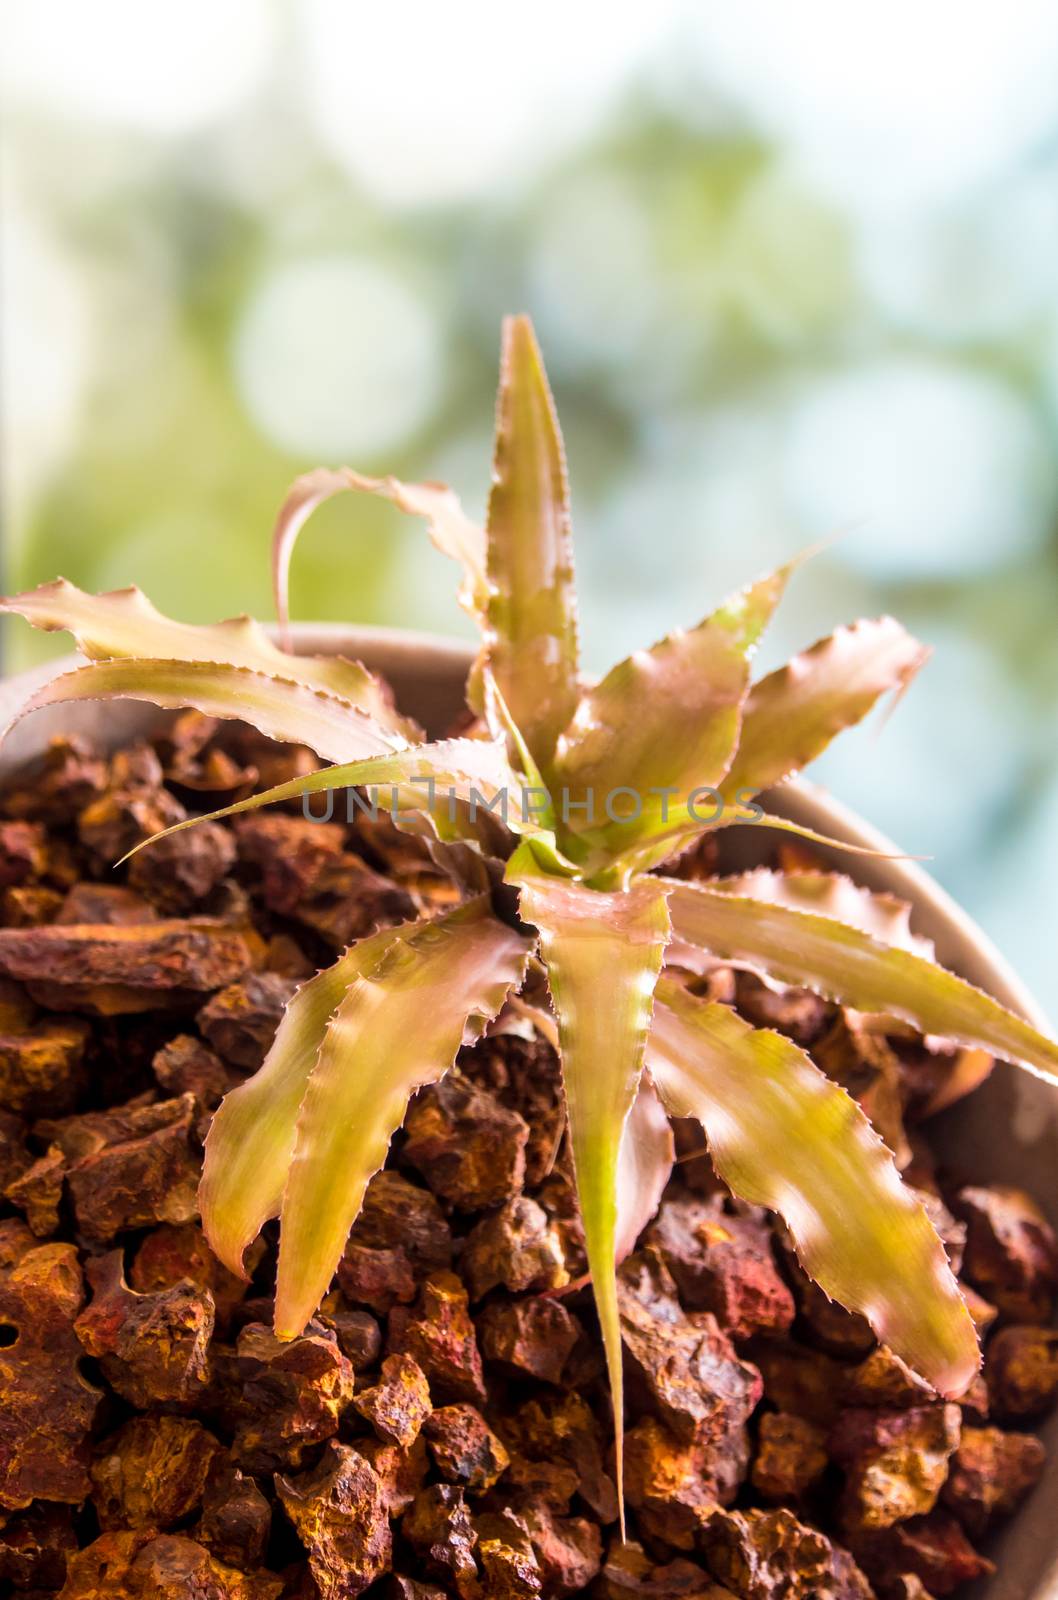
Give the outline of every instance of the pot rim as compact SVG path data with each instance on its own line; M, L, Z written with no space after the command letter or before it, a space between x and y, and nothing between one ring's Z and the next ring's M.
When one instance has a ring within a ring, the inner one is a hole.
M814 781L797 776L768 791L769 805L777 814L865 850L880 852L878 857L841 856L842 870L871 887L886 888L912 904L924 931L961 971L972 966L967 976L1038 1027L1049 1027L1043 1010L1006 958L965 910L917 861L899 857L899 847L876 827ZM419 659L424 648L451 668L468 671L474 656L473 644L451 636L394 628L306 622L293 627L299 653L339 651L344 640L361 640L356 653L373 657L384 674L402 668L410 656Z
M857 856L819 848L829 864L871 889L893 893L911 904L915 930L934 941L939 959L1044 1031L1050 1026L1043 1010L1014 969L980 927L918 861L899 857L898 846L870 823L813 781L797 776L767 792L768 807L778 815L863 850L879 852L878 856ZM474 653L472 642L455 636L388 627L322 622L300 622L291 627L297 653L346 654L361 660L393 682L398 704L422 697L422 667L426 663L437 694L410 708L429 724L434 698L440 704L468 672ZM0 682L0 726L5 726L33 691L58 674L74 669L84 658L72 652ZM418 680L419 695L408 695L414 680Z

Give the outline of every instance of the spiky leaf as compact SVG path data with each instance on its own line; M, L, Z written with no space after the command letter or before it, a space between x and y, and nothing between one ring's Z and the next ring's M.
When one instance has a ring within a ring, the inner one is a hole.
M777 1211L787 1222L805 1268L831 1298L866 1316L878 1336L944 1395L959 1396L972 1381L980 1361L975 1331L941 1244L919 1201L901 1182L892 1157L855 1101L822 1073L796 1044L771 1030L755 1030L728 1007L695 998L671 978L659 982L647 1059L662 1098L672 1115L696 1117L703 1126L714 1166L736 1196Z
M836 852L882 860L925 860L898 850L887 851L858 845L817 832L807 826L767 812L756 802L749 800L737 801L732 797L724 798L721 784L719 801L710 803L716 814L715 820L699 823L690 828L680 825L670 829L660 828L653 838L619 857L616 868L624 875L650 871L676 859L706 833L734 826L748 826L777 831ZM566 848L573 852L577 844L565 840ZM710 809L710 805L703 801L702 815Z
M489 1019L499 1011L510 989L520 984L532 944L494 916L484 895L433 921L404 929L386 947L374 969L355 975L329 1022L298 1113L294 1152L283 1197L275 1321L278 1336L298 1335L327 1290L371 1176L383 1165L392 1135L401 1124L409 1098L420 1087L441 1077L450 1068L471 1019Z
M278 1215L294 1146L297 1113L328 1022L354 979L377 968L384 952L413 925L386 929L358 942L330 967L299 988L287 1006L265 1061L255 1075L227 1094L212 1120L207 1138L199 1199L203 1226L213 1251L235 1274L242 1274L244 1252L268 1219Z
M460 603L480 622L488 600L485 572L485 541L483 529L466 516L452 490L438 483L406 484L392 477L372 478L346 467L334 470L320 467L298 478L290 488L277 517L272 540L272 570L275 601L282 637L289 637L289 567L300 530L318 506L342 491L358 491L387 499L401 511L425 520L430 538L437 548L462 566L464 577Z
M827 917L714 890L706 885L670 882L670 909L675 936L726 960L762 971L778 981L812 989L829 999L862 1011L888 1014L908 1022L921 1033L940 1035L965 1046L982 1048L1015 1061L1052 1082L1058 1082L1058 1045L974 986L914 952L884 945L862 930Z
M671 1125L651 1080L644 1072L622 1133L618 1164L616 1241L615 1258L618 1263L633 1251L641 1233L656 1213L673 1168L675 1149Z
M897 850L887 851L865 846L854 845L846 840L823 834L803 824L777 816L762 809L759 816L751 819L754 826L786 833L810 843L822 846L830 850L881 860L918 860L929 859ZM738 825L747 818L739 816L740 807L736 806L733 810L729 810L721 826Z
M394 811L423 811L435 806L447 814L450 796L481 806L500 805L505 794L511 828L523 828L521 817L527 814L520 787L508 768L502 748L486 740L453 739L328 767L283 783L208 814L180 822L137 845L130 855L175 832L271 804L335 790L363 787L383 790L380 806L386 806L386 789L390 789L389 804Z
M657 880L640 879L622 893L599 893L574 882L542 876L523 847L508 867L508 879L519 886L521 917L537 927L558 1023L570 1138L589 1266L606 1354L614 1411L619 1496L621 1491L623 1419L621 1338L617 1305L615 1267L617 1245L619 1164L623 1129L636 1096L651 1011L651 999L669 931L664 889Z
M833 918L869 934L882 943L910 950L931 959L933 955L932 942L912 932L910 925L911 905L888 892L873 892L862 887L843 874L820 871L781 872L762 867L737 875L709 880L709 889Z
M615 1235L615 1261L618 1265L634 1250L641 1234L656 1213L674 1166L675 1146L671 1124L649 1075L644 1071L621 1135L617 1174L617 1217ZM574 1293L592 1280L590 1273L564 1287L562 1293ZM553 1041L558 1049L557 1029Z
M666 839L688 830L688 802L697 790L719 785L731 763L738 742L742 703L748 690L751 654L785 590L790 570L785 567L737 593L690 631L679 631L622 661L580 699L574 718L558 742L554 786L568 791L570 804L565 819L586 845L613 856L628 852L645 842Z
M506 704L537 764L547 774L557 736L568 723L576 705L578 660L568 482L561 435L540 353L529 318L521 316L504 319L492 486L487 518L487 572L489 581L487 651L489 665Z
M166 709L193 707L209 716L245 721L272 739L308 745L324 760L343 762L391 753L405 745L403 738L382 728L373 718L346 700L294 681L240 667L205 662L130 658L101 661L49 680L20 710L15 721L46 706L75 701L126 699L142 700Z
M0 599L0 610L20 615L40 630L70 632L82 652L92 661L129 658L225 664L265 675L275 675L352 703L387 729L410 739L420 736L415 724L396 713L387 689L363 666L336 656L291 656L275 646L258 623L245 615L209 625L186 624L167 618L136 587L92 595L62 578L25 593Z
M874 620L863 620L839 629L755 684L746 702L738 750L722 788L726 799L768 788L816 759L838 733L860 722L886 692L902 692L931 653L890 616Z

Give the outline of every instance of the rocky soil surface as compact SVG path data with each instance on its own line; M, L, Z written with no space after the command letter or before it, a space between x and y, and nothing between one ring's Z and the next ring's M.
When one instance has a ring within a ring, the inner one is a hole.
M220 1097L260 1064L290 993L353 939L456 898L419 845L383 821L313 823L294 810L261 812L183 833L114 873L110 863L156 828L316 765L311 756L187 713L162 737L105 758L63 741L0 801L0 1581L23 1599L345 1600L370 1588L395 1600L530 1600L589 1592L600 1600L885 1600L947 1595L988 1569L987 1534L1035 1485L1044 1457L1031 1426L1058 1400L1058 1248L1032 1198L934 1169L922 1117L979 1059L723 968L709 974L710 994L791 1035L859 1098L931 1209L985 1339L985 1370L959 1404L944 1402L802 1275L775 1219L731 1200L714 1177L695 1127L676 1127L679 1159L659 1213L620 1272L630 1420L626 1438L628 1543L618 1537L610 1416L566 1151L556 1059L521 1017L507 1017L438 1085L419 1094L356 1224L331 1292L301 1339L279 1344L270 1332L275 1226L251 1251L252 1282L236 1281L209 1252L195 1214L202 1141Z

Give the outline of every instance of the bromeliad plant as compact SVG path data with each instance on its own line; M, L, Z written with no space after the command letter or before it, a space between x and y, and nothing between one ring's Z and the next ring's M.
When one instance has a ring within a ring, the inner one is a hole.
M362 665L288 653L246 617L203 628L166 620L135 589L92 597L61 580L2 603L41 628L70 630L90 664L45 686L27 706L128 697L245 721L274 739L310 745L329 766L214 813L215 818L318 792L368 786L392 791L401 826L420 831L466 893L456 910L365 937L293 996L262 1069L223 1101L208 1136L201 1192L202 1221L215 1252L234 1272L266 1220L281 1217L275 1326L281 1338L299 1334L326 1292L365 1193L416 1090L444 1076L462 1043L477 1036L518 992L538 955L545 967L554 1014L536 1013L558 1042L587 1255L610 1376L620 1474L622 1378L615 1264L654 1209L673 1160L666 1113L700 1121L717 1171L734 1194L782 1215L808 1273L947 1397L963 1392L979 1366L976 1332L934 1228L858 1104L791 1041L698 994L693 971L712 958L1010 1059L1058 1083L1058 1045L938 964L908 929L906 909L837 875L757 873L700 883L664 875L664 864L704 833L745 819L745 801L799 770L889 691L902 691L924 660L924 650L891 618L848 625L754 684L749 661L791 575L786 567L741 590L700 623L624 660L594 686L579 677L567 477L558 423L530 322L513 317L504 326L493 483L484 530L466 517L448 488L320 470L298 481L281 511L273 549L280 637L288 645L287 573L295 537L317 503L343 489L380 495L425 521L435 543L462 566L461 601L480 627L481 645L467 688L481 735L426 743Z

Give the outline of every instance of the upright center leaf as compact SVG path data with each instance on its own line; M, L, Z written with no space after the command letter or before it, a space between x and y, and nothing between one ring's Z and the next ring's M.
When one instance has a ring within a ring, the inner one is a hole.
M527 317L510 317L504 323L492 484L487 521L487 573L490 591L486 620L486 645L489 664L504 701L538 766L547 775L557 736L572 716L577 700L578 651L568 483L562 439L540 352Z
M570 1136L589 1266L604 1344L613 1401L618 1489L623 1508L622 1475L623 1402L621 1340L616 1290L619 1161L622 1132L637 1092L651 1017L652 998L669 933L666 891L657 880L642 877L623 893L600 893L573 881L548 878L534 870L527 851L512 860L507 877L519 885L521 917L537 926L557 1016Z

